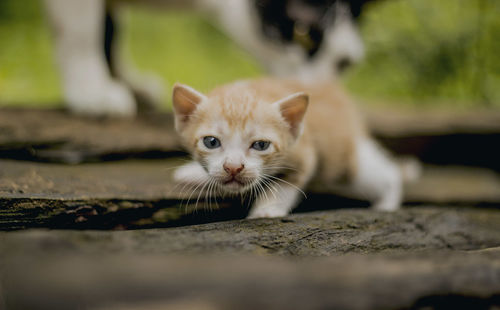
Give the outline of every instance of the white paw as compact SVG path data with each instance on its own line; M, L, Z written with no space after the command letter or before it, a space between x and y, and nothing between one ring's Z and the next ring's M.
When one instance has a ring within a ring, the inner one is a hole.
M116 81L109 80L97 86L95 83L91 83L77 87L71 87L72 91L68 92L66 100L67 100L69 109L73 112L78 114L94 116L130 117L135 115L137 110L136 104L133 96L130 90Z
M398 201L381 201L374 203L372 206L373 209L379 211L390 212L398 210L400 207L400 202Z
M208 177L208 175L201 165L197 162L193 161L178 168L174 171L173 177L175 181L180 183L195 184L201 183L205 181Z
M399 158L398 162L397 162L401 173L402 179L404 183L409 183L417 181L421 177L422 173L422 163L417 159L413 157L407 157L403 158Z
M380 200L378 200L373 203L372 208L376 210L388 212L394 211L399 209L401 205L402 199L402 193L401 182L388 185L386 191Z
M288 215L288 213L285 208L282 208L269 206L267 207L263 207L255 209L255 208L251 210L249 216L248 214L247 219L266 218L270 218L283 217L287 215Z

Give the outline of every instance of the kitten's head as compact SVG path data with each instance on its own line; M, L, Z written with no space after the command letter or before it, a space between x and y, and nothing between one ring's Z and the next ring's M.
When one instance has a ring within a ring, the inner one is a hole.
M190 153L204 168L212 181L222 190L228 193L240 193L245 192L270 175L276 172L286 164L282 162L284 157L301 134L303 119L308 103L308 96L303 93L293 94L276 102L269 102L261 101L242 87L223 90L217 94L206 96L185 85L175 84L173 91L173 102L176 127Z

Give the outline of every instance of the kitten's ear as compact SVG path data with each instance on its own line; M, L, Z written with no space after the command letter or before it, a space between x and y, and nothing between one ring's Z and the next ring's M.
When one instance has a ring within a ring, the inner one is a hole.
M309 98L307 94L301 92L293 94L274 103L274 104L279 106L280 111L283 117L290 126L291 131L292 135L296 138L300 135L302 128L302 123L305 113L307 109Z
M189 116L193 113L197 106L202 100L206 99L206 96L186 85L176 83L173 88L173 106L175 114L176 124L176 128L178 129L189 120Z

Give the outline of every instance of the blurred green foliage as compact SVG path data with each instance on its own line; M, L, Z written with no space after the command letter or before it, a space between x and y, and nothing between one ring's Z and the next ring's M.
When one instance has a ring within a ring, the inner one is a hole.
M41 14L42 7L40 2L36 0L25 0L21 1L9 0L0 0L0 104L15 104L20 103L32 105L45 105L60 101L60 95L59 78L53 63L52 50L50 35Z
M132 61L138 68L162 75L169 90L175 81L185 83L203 91L207 91L219 84L231 81L240 78L257 76L263 71L256 61L248 54L237 46L210 24L197 16L187 12L168 12L164 11L156 12L142 8L135 7L124 12L125 24L123 31L124 60Z
M500 0L387 0L374 3L364 12L361 29L367 49L367 56L364 62L347 73L344 79L348 88L356 95L370 102L383 102L421 104L447 104L457 106L500 105ZM125 59L135 64L139 69L156 73L165 79L165 88L169 89L174 82L181 81L206 91L215 85L235 79L260 75L263 71L252 58L206 22L190 13L147 10L143 8L134 8L123 11L124 25L121 47ZM57 70L54 64L50 37L39 0L0 0L0 104L21 104L54 105L61 101L61 92Z
M367 50L367 56L363 64L348 74L346 82L353 92L369 98L396 99L420 104L441 102L457 105L500 105L500 1L496 0L391 0L386 0L375 4L363 17L361 29Z

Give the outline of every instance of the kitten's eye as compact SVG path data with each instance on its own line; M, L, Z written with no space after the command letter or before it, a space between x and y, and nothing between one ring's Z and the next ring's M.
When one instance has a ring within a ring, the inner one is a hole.
M262 151L267 150L271 143L272 142L260 140L259 141L255 141L252 145L251 148L256 149L254 150Z
M220 140L212 136L207 136L203 138L203 142L206 147L210 149L214 149L220 147L221 145Z

